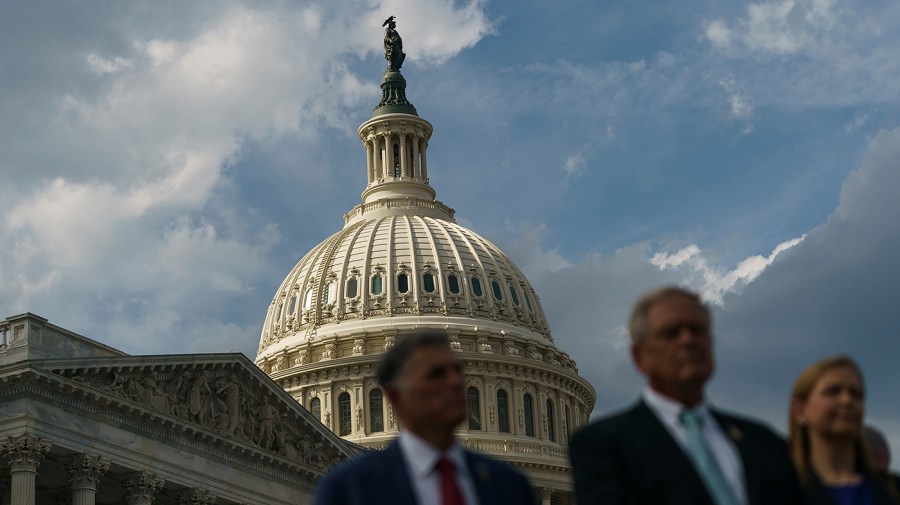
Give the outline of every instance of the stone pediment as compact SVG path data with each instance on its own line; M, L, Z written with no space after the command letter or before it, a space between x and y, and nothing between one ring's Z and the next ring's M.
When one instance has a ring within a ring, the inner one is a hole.
M242 458L285 465L317 477L333 465L353 456L359 449L336 436L244 356L240 354L208 354L203 355L130 356L95 358L69 358L32 361L29 367L36 372L40 370L64 383L58 386L88 402L95 403L110 411L116 411L153 428L188 436L205 444L241 454Z

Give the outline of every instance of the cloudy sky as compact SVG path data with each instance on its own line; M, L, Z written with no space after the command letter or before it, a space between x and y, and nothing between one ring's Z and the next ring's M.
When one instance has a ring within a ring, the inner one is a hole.
M132 353L242 352L253 358L267 307L282 278L305 252L342 226L342 215L357 203L365 182L365 156L355 130L380 99L382 20L393 13L404 41L409 98L436 129L429 148L429 174L440 199L457 210L458 220L501 246L521 266L538 290L559 346L576 357L582 374L596 387L598 414L620 408L637 396L641 382L627 358L623 325L634 296L665 281L685 284L702 291L715 307L719 370L709 393L715 403L759 416L783 430L789 388L802 367L825 356L848 352L862 364L869 385L868 420L886 430L900 456L900 268L895 256L900 240L900 4L888 0L632 1L339 1L39 2L4 3L0 18L0 316L33 311L65 327Z

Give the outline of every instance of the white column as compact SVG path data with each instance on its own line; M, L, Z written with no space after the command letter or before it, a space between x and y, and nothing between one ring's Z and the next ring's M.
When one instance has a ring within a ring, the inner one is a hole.
M100 477L109 469L110 462L102 457L85 454L81 454L73 456L67 467L72 485L72 505L95 505L96 490Z
M395 161L393 147L393 140L391 134L385 134L384 138L385 142L386 156L386 166L385 168L386 176L395 176L394 166L395 168Z
M401 133L399 136L400 166L400 172L401 176L409 177L412 175L411 170L409 164L408 156L406 148L407 146L405 133Z
M163 486L165 482L163 478L159 476L146 471L139 471L129 474L125 479L124 484L126 491L126 505L151 505L159 491Z
M421 165L419 159L419 146L420 138L415 135L412 139L412 161L410 166L412 173L412 177L417 178L422 178L421 171Z
M371 138L367 137L366 141L364 143L366 151L367 171L367 177L370 184L374 181L374 160L372 155L373 149L372 145Z
M427 140L423 139L421 149L421 171L423 180L428 181L427 168L427 159L426 155L428 143Z
M39 438L28 435L23 435L18 437L9 437L7 441L0 444L0 449L9 463L11 479L11 503L18 505L35 505L35 485L37 469L44 456L49 452L51 444Z

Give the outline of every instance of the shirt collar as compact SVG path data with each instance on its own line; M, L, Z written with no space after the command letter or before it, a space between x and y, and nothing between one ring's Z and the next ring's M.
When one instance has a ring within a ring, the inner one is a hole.
M439 459L444 456L453 463L458 475L468 471L465 455L465 451L458 439L455 439L453 445L446 451L440 451L418 436L406 430L401 430L399 438L400 449L410 469L416 478L423 478L433 471Z
M642 391L642 397L645 403L659 416L671 425L676 426L680 425L680 415L683 410L688 409L683 404L654 390L648 386ZM710 415L708 406L705 400L691 409L696 411L699 415L701 419L707 419Z

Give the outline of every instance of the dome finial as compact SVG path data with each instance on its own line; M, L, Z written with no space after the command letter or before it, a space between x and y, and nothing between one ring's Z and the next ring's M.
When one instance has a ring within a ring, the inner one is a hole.
M381 84L382 92L382 99L373 112L373 117L384 114L395 113L404 113L417 115L416 109L407 99L405 95L406 82L400 71L406 56L402 47L402 38L396 30L395 16L392 15L385 20L382 26L385 27L384 43L385 55L388 65Z

